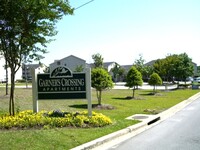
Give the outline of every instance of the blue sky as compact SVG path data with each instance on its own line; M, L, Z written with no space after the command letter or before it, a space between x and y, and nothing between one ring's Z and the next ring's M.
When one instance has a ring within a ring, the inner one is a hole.
M156 59L165 57L169 54L178 54L186 52L193 61L199 65L200 65L200 0L94 0L94 1L76 10L72 16L66 16L57 23L58 34L53 38L56 40L49 44L47 48L49 52L42 61L47 65L57 59L61 59L70 55L74 55L83 59L88 63L93 63L92 55L97 53L101 54L105 62L111 61L115 61L121 65L132 65L137 58L138 60L140 53L147 62ZM69 0L72 7L77 7L91 0Z

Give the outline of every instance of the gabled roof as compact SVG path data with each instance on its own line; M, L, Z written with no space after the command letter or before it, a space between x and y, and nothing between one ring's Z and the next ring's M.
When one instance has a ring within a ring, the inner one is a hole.
M157 60L153 60L148 62L145 64L143 65L148 66L153 66L153 65L158 59Z
M83 59L73 55L70 55L62 59L61 60L71 57L76 58L74 59L78 59L84 61L86 60Z
M76 59L83 60L81 61L87 62L85 60L73 55L69 55L69 56L63 58L59 60L54 60L54 62L49 64L52 64L58 61L61 61L68 58L72 57Z
M134 65L122 65L121 67L125 69L127 71Z
M105 68L108 68L108 66L114 63L117 63L115 62L104 62L103 65Z
M104 68L108 68L108 66L114 63L117 63L115 62L104 62L103 65ZM91 63L87 65L90 66L92 69L94 67L94 63Z

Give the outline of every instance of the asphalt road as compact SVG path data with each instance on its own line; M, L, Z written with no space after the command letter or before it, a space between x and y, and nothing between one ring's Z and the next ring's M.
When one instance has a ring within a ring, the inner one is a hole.
M180 111L178 112L173 116L160 123L146 131L121 143L117 143L116 145L109 148L109 147L106 149L113 150L200 150L200 98L198 98L198 99Z

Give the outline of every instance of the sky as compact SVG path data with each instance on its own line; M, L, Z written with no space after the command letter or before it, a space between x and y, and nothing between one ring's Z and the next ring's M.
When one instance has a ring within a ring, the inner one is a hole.
M104 62L116 62L121 65L132 65L137 58L138 60L140 54L146 62L157 59L164 58L170 54L176 54L187 53L190 58L198 65L200 65L200 0L94 0L86 5L75 10L73 15L64 16L56 25L56 29L59 33L53 38L56 40L47 45L47 49L50 53L45 54L42 62L47 65L54 62L54 60L58 60L70 55L74 55L82 59L86 60L87 63L93 63L92 55L99 53L104 58ZM70 4L73 8L76 8L87 2L91 0L69 0Z

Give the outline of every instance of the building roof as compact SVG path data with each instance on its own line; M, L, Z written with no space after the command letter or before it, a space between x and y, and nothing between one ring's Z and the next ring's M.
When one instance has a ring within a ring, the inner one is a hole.
M122 65L121 67L125 69L127 71L134 65Z
M23 64L27 67L32 68L36 69L36 68L40 67L40 64Z
M72 57L76 59L83 60L81 61L87 62L85 60L73 55L69 55L69 56L63 58L59 60L54 60L54 62L50 64L56 63L55 62L64 60L68 58Z
M108 68L108 66L114 63L117 63L115 62L104 62L103 65L105 68Z
M103 62L103 66L104 68L108 68L108 66L114 63L117 63L115 62ZM94 63L89 63L91 64L86 64L92 68L94 67Z
M153 65L158 59L157 60L153 60L148 62L145 64L143 65L148 66L153 66Z
M154 63L158 60L160 59L155 59L157 60L153 60L146 63L145 66L153 66ZM192 62L194 65L198 65L196 63Z

